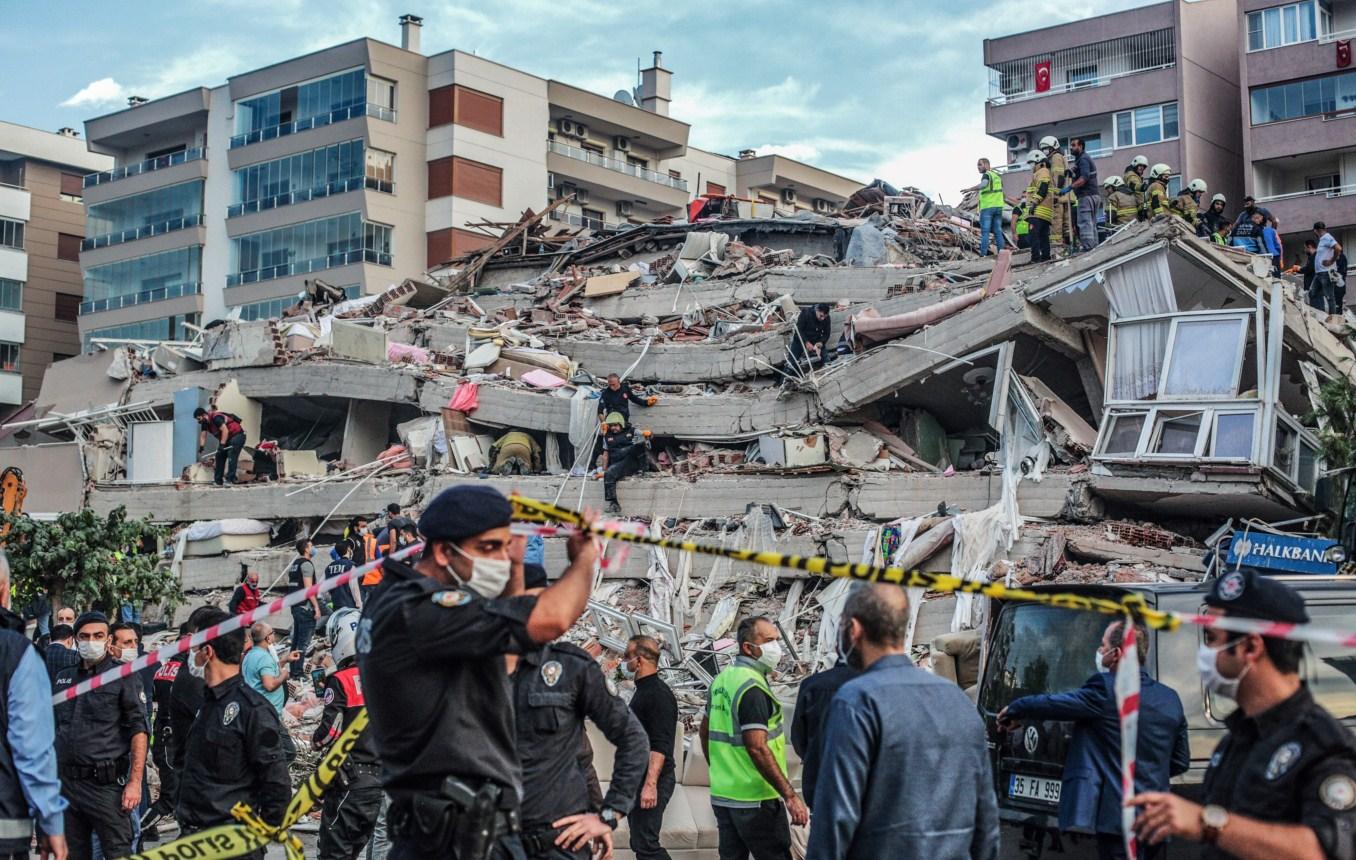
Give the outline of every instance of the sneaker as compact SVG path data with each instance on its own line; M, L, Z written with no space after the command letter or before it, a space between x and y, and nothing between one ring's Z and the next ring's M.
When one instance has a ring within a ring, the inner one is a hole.
M618 502L616 501L609 501L606 512L610 514L621 514L622 510Z

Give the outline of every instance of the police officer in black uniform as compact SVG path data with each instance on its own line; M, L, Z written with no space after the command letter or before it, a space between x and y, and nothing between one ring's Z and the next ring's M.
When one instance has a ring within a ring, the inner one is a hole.
M636 392L628 385L624 385L616 373L608 375L606 383L600 393L598 412L600 420L612 412L619 412L630 422L630 405L634 404L643 408L647 408L657 403L657 397Z
M1236 700L1238 708L1224 720L1229 732L1213 753L1203 782L1203 807L1172 793L1146 793L1129 801L1143 809L1135 826L1140 839L1154 844L1171 835L1206 844L1205 858L1239 857L1266 860L1322 857L1347 860L1356 856L1356 738L1317 702L1299 675L1303 643L1209 627L1198 652L1198 668L1207 692ZM1216 580L1206 600L1208 614L1294 624L1309 622L1302 597L1288 585L1250 570L1233 570Z
M153 726L151 757L158 775L160 788L158 797L144 816L141 823L143 832L153 828L159 820L173 813L177 800L179 777L171 761L171 751L173 735L170 718L173 685L180 671L188 672L183 668L185 655L175 654L167 659L156 668L152 683L152 697L155 708ZM190 635L186 621L180 628L180 638Z
M237 803L247 804L266 824L278 825L290 799L291 783L282 738L283 728L272 704L240 678L240 665L245 643L245 629L236 629L190 651L184 669L205 682L203 704L184 741L185 754L176 817L185 835L221 824L236 822L230 811ZM230 620L230 614L214 608L198 617L202 629ZM254 856L263 856L262 848Z
M425 510L418 525L426 546L414 566L388 558L383 561L383 580L364 609L357 636L360 669L390 805L387 824L393 841L391 859L428 858L475 860L524 857L517 833L522 788L504 654L530 652L564 634L586 609L596 552L590 537L579 533L569 539L570 568L538 596L522 596L522 541L510 535L511 504L496 489L482 484L463 484L442 491Z
M64 822L71 860L85 860L93 856L93 834L97 834L105 856L116 858L131 854L133 834L130 814L140 802L148 736L144 703L146 695L136 674L103 684L75 699L63 701L55 707L56 743L62 792L69 803ZM60 671L53 689L58 695L87 679L120 665L108 655L109 623L102 612L87 612L77 619L74 627L80 664Z
M382 805L380 771L373 732L364 730L340 767L335 783L324 795L319 840L319 860L355 860L371 837ZM323 696L324 707L321 720L312 738L315 748L324 750L334 743L365 706L365 697L356 660L355 639L360 612L352 608L342 608L332 614L327 623L327 637L331 643L330 659L334 662L326 679Z
M170 683L169 712L166 718L168 731L166 755L173 770L181 776L185 765L186 741L198 711L203 706L205 686L202 677L189 668L189 661L185 654L183 666ZM182 634L191 636L202 628L201 619L211 615L215 607L206 606L196 609L181 627ZM176 792L169 799L171 813L178 804L177 785Z
M529 857L544 860L588 860L591 841L600 840L611 854L611 835L622 817L631 810L648 763L648 739L641 725L624 701L609 691L601 669L587 652L575 645L557 641L520 657L512 678L518 752L523 771L524 796L521 811L524 849ZM580 766L579 748L585 743L583 720L588 717L617 748L612 779L600 810L591 808L587 776Z

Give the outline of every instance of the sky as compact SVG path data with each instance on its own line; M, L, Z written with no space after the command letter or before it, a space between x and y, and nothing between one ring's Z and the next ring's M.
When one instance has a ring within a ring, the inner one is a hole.
M665 67L674 72L671 116L691 124L690 145L731 155L744 148L787 155L866 182L878 176L899 187L915 186L946 202L957 202L959 189L976 181L974 162L980 155L1005 162L1002 142L983 134L988 75L982 63L982 40L1146 4L1145 0L833 0L721 0L568 0L190 0L111 3L106 0L2 0L6 21L0 32L0 119L53 131L123 107L129 94L157 98L201 85L217 86L233 75L363 36L398 44L400 13L423 16L423 52L429 54L456 48L545 77L608 94L635 85L638 59L647 67L653 50L663 50Z

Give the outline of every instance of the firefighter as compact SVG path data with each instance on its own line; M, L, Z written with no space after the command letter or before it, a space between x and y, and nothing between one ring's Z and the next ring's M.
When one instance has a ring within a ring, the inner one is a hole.
M1070 185L1071 179L1067 158L1061 149L1059 141L1055 136L1045 136L1040 142L1040 148L1045 152L1054 190L1054 197L1052 211L1051 238L1052 244L1067 249L1071 243L1073 218L1071 209L1075 202L1073 192Z
M1170 166L1164 163L1157 163L1149 171L1149 184L1145 194L1145 205L1146 217L1152 218L1156 215L1170 211L1170 201L1167 189L1168 182L1173 172Z
M1027 163L1033 170L1031 181L1026 190L1024 200L1028 213L1027 218L1031 247L1031 262L1048 261L1051 257L1051 228L1054 215L1054 197L1053 184L1045 153L1039 150L1032 150L1027 157Z
M1106 208L1108 225L1114 228L1123 226L1136 220L1138 216L1139 206L1138 201L1133 192L1129 191L1123 179L1117 175L1108 178L1104 184L1104 188L1106 192Z
M1169 204L1171 211L1180 217L1200 235L1201 222L1200 217L1200 198L1207 191L1207 186L1204 180L1198 178L1192 180Z
M1134 195L1140 212L1144 212L1147 181L1143 178L1149 166L1147 157L1140 155L1133 157L1126 169L1123 178L1127 191Z

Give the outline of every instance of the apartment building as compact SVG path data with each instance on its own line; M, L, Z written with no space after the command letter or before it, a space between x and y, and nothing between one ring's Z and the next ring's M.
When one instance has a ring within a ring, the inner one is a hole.
M111 166L110 158L90 152L71 128L54 133L0 121L0 409L26 402L37 396L45 370L51 362L80 352L77 322L82 290L79 256L86 221L82 175Z
M1283 4L1272 0L1241 0L1238 11L1239 76L1244 85L1241 91L1242 131L1246 187L1278 220L1289 260L1297 259L1315 221L1324 221L1346 248L1356 241L1356 66L1352 66L1351 41L1356 35L1356 0L1302 0Z
M830 210L842 204L861 183L778 155L730 157L688 147L689 125L668 115L672 75L656 52L637 89L604 96L454 49L427 57L420 50L421 18L402 16L400 47L365 38L232 77L222 86L198 88L152 101L132 99L128 108L85 122L90 149L114 157L114 168L84 177L89 219L80 257L86 279L79 326L87 346L93 338L156 340L187 336L192 326L236 312L246 319L275 314L317 276L356 295L368 294L493 241L468 224L515 221L525 208L539 211L561 196L569 199L552 214L559 221L593 231L668 216L682 218L696 194L742 195L783 211Z
M1241 202L1243 154L1239 137L1238 66L1234 35L1239 29L1237 0L1172 1L983 41L984 62L990 73L989 95L985 107L986 132L1006 142L1008 197L1015 198L1030 179L1022 159L1045 135L1057 136L1065 146L1071 137L1083 137L1103 176L1122 173L1134 155L1145 155L1151 164L1163 161L1180 173L1171 184L1174 194L1182 182L1199 177L1207 182L1211 194L1222 190L1234 206Z

